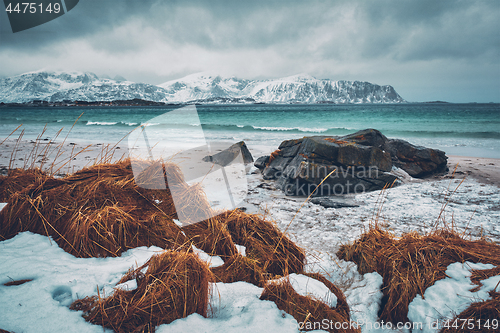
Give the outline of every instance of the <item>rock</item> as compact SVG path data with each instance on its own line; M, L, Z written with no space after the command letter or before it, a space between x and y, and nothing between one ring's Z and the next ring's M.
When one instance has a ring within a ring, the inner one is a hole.
M398 139L392 139L394 140L389 140L384 144L384 148L391 156L393 165L402 169L408 173L411 177L421 178L435 174L443 174L448 171L447 162L447 157L443 151L414 145L406 141Z
M369 146L373 146L378 148L382 148L383 146L388 140L380 131L373 129L365 129L352 134L347 135L339 138L339 140L350 141L354 142L361 145Z
M391 171L394 166L399 167L415 178L446 170L446 157L443 152L437 150L415 146L403 140L390 140L377 130L368 129L341 137L323 136L304 137L300 139L283 141L275 152L269 157L262 157L257 166L262 170L263 178L267 180L277 180L277 187L287 195L308 196L312 193L316 196L326 196L357 193L382 189L388 185L393 185L399 178Z
M258 158L257 159L253 165L259 169L264 169L269 161L270 156L269 155L265 155Z
M223 166L227 166L241 153L244 164L252 163L254 160L244 141L239 141L241 142L236 143L216 154L212 155L205 156L202 160L206 162L211 162Z
M311 203L320 205L326 208L337 208L354 207L358 207L360 206L356 204L343 201L335 200L330 199L332 198L322 197L318 197L310 200Z

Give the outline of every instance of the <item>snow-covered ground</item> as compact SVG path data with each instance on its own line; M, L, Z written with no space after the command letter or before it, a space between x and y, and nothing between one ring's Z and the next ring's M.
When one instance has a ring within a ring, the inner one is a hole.
M382 278L378 273L358 274L355 263L338 260L335 254L340 244L354 240L367 229L374 216L378 215L379 223L399 234L412 230L423 232L431 230L445 205L441 219L461 230L467 230L474 237L486 236L500 243L500 194L498 188L467 179L457 188L460 180L446 180L427 182L411 182L389 190L382 195L378 192L360 194L347 199L360 207L334 209L322 207L300 199L284 197L280 192L260 186L262 181L259 175L249 175L249 195L244 203L249 212L260 212L275 220L281 230L286 230L290 237L307 251L306 271L321 273L344 291L351 309L351 319L361 325L362 332L395 332L376 320L382 296L380 289ZM69 304L75 299L97 294L109 296L124 273L131 267L140 266L161 249L154 247L129 250L117 258L76 258L65 252L47 237L27 232L0 243L0 329L16 332L103 332L102 327L89 324L82 319L81 312L68 310ZM273 302L258 300L263 289L244 282L212 284L209 302L209 319L195 314L158 327L157 332L299 332L298 323L293 317L279 310ZM439 281L425 292L424 299L419 294L410 305L408 318L416 323L422 323L423 330L413 332L437 332L432 324L440 316L450 319L476 301L488 298L488 291L494 289L500 279L498 275L484 281L479 291L471 293L470 270L492 268L491 264L455 263L449 266L446 274L450 277ZM324 285L313 283L306 276L294 275L291 279L292 284L299 293L325 295ZM214 265L221 265L222 258L209 256L196 248L200 257ZM3 286L7 281L32 278L32 281L16 286ZM326 302L334 302L333 297L326 297ZM408 328L395 331L409 332Z

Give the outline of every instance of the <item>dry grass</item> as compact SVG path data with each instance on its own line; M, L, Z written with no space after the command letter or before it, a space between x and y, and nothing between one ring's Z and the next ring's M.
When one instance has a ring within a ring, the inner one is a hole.
M273 275L285 276L291 273L301 273L303 270L303 264L305 257L304 251L296 245L287 237L273 224L258 215L248 214L236 209L219 215L220 220L225 224L235 244L246 246L246 256L251 259L256 260L258 265L265 273L269 273Z
M117 333L140 332L154 332L156 326L169 323L179 318L183 318L193 313L197 313L203 316L207 316L208 291L211 274L207 265L192 253L168 251L152 257L147 263L124 276L120 283L135 279L137 283L137 290L127 290L117 289L111 297L101 298L95 296L75 301L69 309L83 311L86 320L97 325L112 329ZM146 273L141 272L147 267Z
M473 270L470 278L472 283L476 284L478 286L472 290L470 291L474 292L478 291L482 285L481 280L484 280L494 276L500 275L500 266L491 269L481 270Z
M350 323L349 311L345 298L342 292L325 278L318 279L325 284L338 298L338 302L336 308L331 308L321 301L312 298L299 295L294 289L287 278L279 281L270 281L266 284L263 292L260 298L262 300L269 300L275 302L278 308L293 316L299 324L301 331L305 331L317 329L322 329L320 325L324 319L337 323ZM360 332L360 330L349 329L335 329L335 327L330 327L329 332ZM318 278L319 274L306 274L313 278Z
M201 249L211 255L218 255L224 260L237 254L238 252L231 237L231 236L224 223L221 223L220 218L216 216L198 223L188 225L183 227L182 229L196 247Z
M18 280L10 281L9 282L2 284L5 286L14 286L21 285L28 282L33 281L32 279L20 279L22 280Z
M22 190L9 195L7 206L0 213L0 239L8 239L23 231L29 231L53 237L61 248L77 257L96 257L117 256L126 250L140 246L149 246L154 245L164 248L173 249L186 246L188 240L172 220L177 214L169 191L142 189L135 184L129 160L114 164L103 164L84 169L61 179L54 178L37 169L15 172L14 181L6 181L12 186L22 186Z
M266 165L266 167L270 165L273 160L280 155L281 151L282 150L278 149L274 151L270 154L270 155L269 159Z
M215 282L234 283L232 282L243 281L262 287L265 281L263 269L258 265L257 261L244 256L237 254L226 259L223 265L212 269L215 278Z
M389 321L393 323L402 322L407 322L408 305L417 294L424 295L426 289L431 286L437 281L446 277L445 272L450 263L470 261L500 265L500 246L485 240L465 240L462 236L453 230L445 229L437 230L422 236L415 233L409 233L397 238L375 225L352 244L342 245L337 254L339 258L355 262L358 266L359 273L378 272L383 278L383 295L381 310L379 314L380 320Z

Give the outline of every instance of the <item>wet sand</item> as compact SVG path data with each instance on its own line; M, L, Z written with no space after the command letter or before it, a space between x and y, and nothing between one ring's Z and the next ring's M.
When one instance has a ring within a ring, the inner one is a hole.
M454 156L448 156L448 165L450 172L442 178L456 178L471 177L482 183L490 185L494 185L500 188L500 159L472 157Z

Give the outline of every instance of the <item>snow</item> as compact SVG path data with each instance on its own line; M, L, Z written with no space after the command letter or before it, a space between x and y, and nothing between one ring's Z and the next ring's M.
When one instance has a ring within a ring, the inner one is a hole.
M0 327L5 330L17 332L52 332L103 332L102 327L87 323L82 317L82 311L70 311L69 306L74 300L88 296L97 295L97 287L101 297L110 296L116 288L132 290L137 287L135 279L116 285L129 268L141 266L153 255L163 250L156 247L142 247L130 250L115 258L77 258L65 252L48 237L27 232L23 232L11 239L0 242ZM217 332L221 331L234 332L269 331L298 332L297 323L293 317L279 310L273 302L258 299L264 289L245 282L238 282L230 284L216 283L211 284L211 293L209 299L209 318L194 314L167 325L159 326L157 332L181 332L192 331ZM18 286L3 286L7 282L21 279L34 279Z
M0 203L0 211L8 204L6 203Z
M247 332L298 332L298 325L296 320L292 316L281 311L277 308L274 302L258 300L263 290L264 289L245 282L226 283L219 283L211 284L211 294L209 300L209 318L205 318L197 314L193 314L185 318L176 320L170 324L158 326L157 333L176 332L226 332L230 333Z
M13 238L0 242L0 327L6 331L23 332L102 332L102 328L88 323L81 317L82 312L70 311L68 307L74 300L88 296L96 295L98 290L102 298L111 295L116 284L129 269L144 264L152 255L164 251L157 247L141 247L127 251L117 258L77 258L65 252L53 241L48 237L24 231ZM27 279L34 280L17 286L4 286L8 281Z
M471 270L490 269L495 267L489 264L479 264L468 262L462 263L454 263L449 265L446 271L447 278L438 281L426 290L423 297L418 294L409 305L408 319L414 322L424 323L422 332L429 333L433 333L437 331L437 325L436 321L440 322L439 327L442 327L442 320L451 320L457 315L469 307L471 303L485 300L489 298L488 292L494 289L496 285L500 280L500 275L495 276L482 281L483 286L476 292L469 291L475 287L470 280Z
M216 267L223 266L224 262L220 256L211 256L202 250L192 245L193 252L203 261L205 261L211 268Z
M246 247L242 245L235 244L237 250L240 255L245 256L246 256Z
M405 102L397 93L395 98L386 97L388 86L380 86L366 82L348 81L335 81L324 79L317 79L306 74L295 75L279 79L259 80L249 80L232 77L222 77L214 73L207 72L192 74L180 79L169 81L159 85L153 85L101 78L92 73L71 73L38 71L0 80L0 101L6 103L18 103L27 102L37 99L49 101L77 100L94 101L106 101L139 98L159 102L185 102L222 97L232 99L252 99L258 102L275 103L284 103L299 102L303 103L329 101L336 103L398 103ZM357 97L361 94L363 98L352 98L347 91L352 91Z
M370 329L369 325L377 322L378 318L377 314L380 308L382 296L381 288L383 283L382 277L378 273L375 272L371 273L367 273L351 285L349 291L345 293L351 312L351 320L356 322L361 326L364 333L368 332L377 331L377 330Z
M114 289L118 289L128 291L137 289L137 281L136 279L132 279L120 284L117 284L114 288Z

